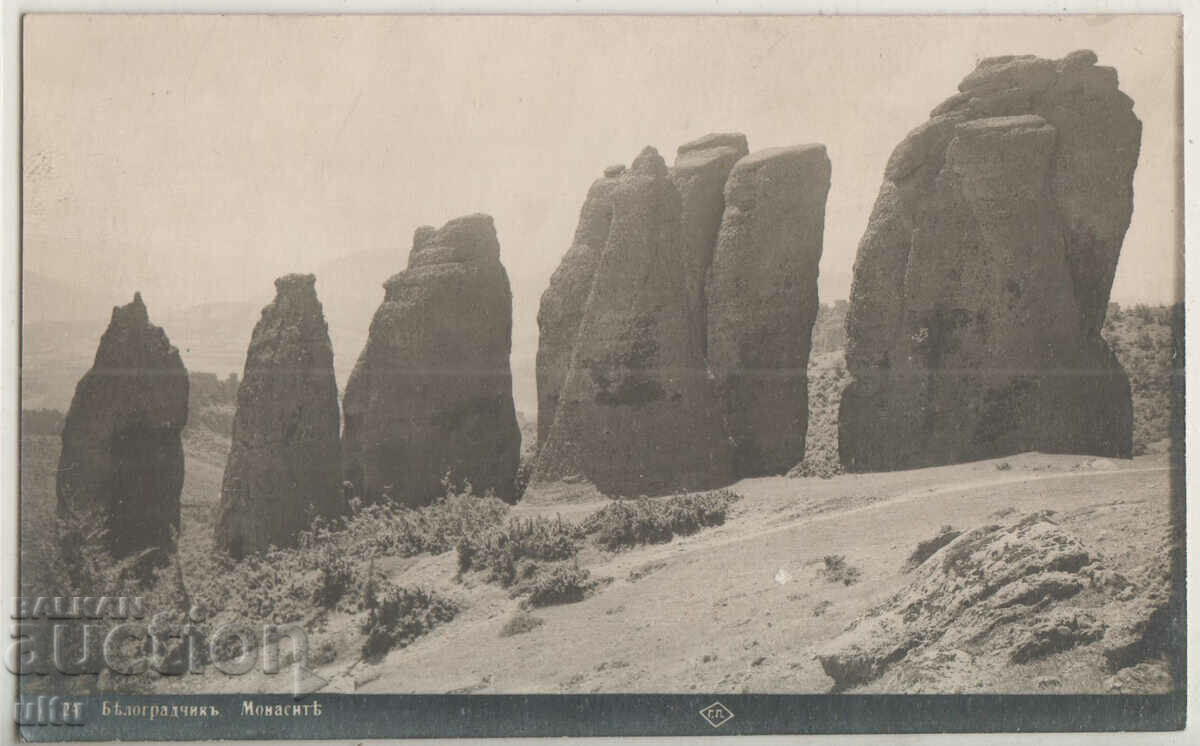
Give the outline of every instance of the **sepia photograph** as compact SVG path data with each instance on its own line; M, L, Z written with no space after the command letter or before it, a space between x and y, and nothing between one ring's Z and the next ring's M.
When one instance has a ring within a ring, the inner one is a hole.
M1184 390L1183 25L1181 15L903 16L666 16L29 14L20 17L19 405L19 569L8 664L16 680L15 726L24 740L268 738L1182 729L1186 690Z

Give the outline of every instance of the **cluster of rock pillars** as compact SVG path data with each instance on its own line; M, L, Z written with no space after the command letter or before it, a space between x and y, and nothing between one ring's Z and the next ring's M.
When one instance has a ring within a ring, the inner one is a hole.
M1036 450L1129 457L1133 416L1128 378L1100 334L1123 236L1130 222L1141 126L1112 68L1097 66L1095 54L1082 50L1057 61L1027 56L986 59L893 151L856 259L847 328L846 365L852 376L840 409L840 458L849 471L915 468ZM648 146L628 166L609 166L586 194L574 240L542 296L539 315L537 456L533 484L583 477L608 495L651 495L716 487L744 478L782 473L804 458L807 423L807 371L831 164L822 144L750 151L744 135L713 134L679 147L673 167ZM480 213L416 230L407 268L391 278L339 407L332 348L312 274L282 276L250 339L221 494L216 543L235 557L291 542L314 515L337 516L350 495L421 506L444 492L446 480L515 501L520 447L510 368L512 297L493 221ZM189 379L179 354L138 297L114 310L91 369L78 384L66 422L57 484L59 511L102 512L116 556L171 545L179 526Z

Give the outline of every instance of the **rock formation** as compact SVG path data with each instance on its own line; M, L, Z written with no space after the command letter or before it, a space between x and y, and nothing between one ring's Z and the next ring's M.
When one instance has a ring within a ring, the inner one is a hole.
M59 519L82 520L103 516L108 551L118 559L152 548L174 551L173 533L179 530L184 465L181 432L187 421L188 377L178 352L161 328L151 324L140 294L136 294L130 304L113 309L110 324L101 339L92 368L79 381L65 421L56 487Z
M817 306L815 283L829 180L829 163L819 145L749 154L744 135L712 134L681 146L671 170L653 148L644 149L628 171L612 166L588 193L573 244L543 295L539 318L539 457L534 482L583 477L607 494L646 495L719 486L742 476L782 472L803 458L806 409L805 377L810 333ZM757 425L778 442L767 445L745 436ZM748 456L734 463L733 443L740 443ZM714 361L720 372L719 389L708 372ZM775 324L767 312L777 306L784 308ZM764 380L769 381L766 391L749 392Z
M853 470L910 468L998 456L1028 450L1130 456L1132 413L1128 378L1100 334L1121 243L1132 213L1132 178L1139 154L1141 127L1111 68L1095 66L1095 54L1082 50L1056 62L1029 56L985 59L959 86L960 92L934 109L930 120L909 134L892 153L875 207L859 247L848 321L847 367L855 379L841 398L840 453L843 464Z
M823 145L768 149L739 160L724 187L724 214L707 284L707 352L709 368L716 380L728 431L734 442L735 468L739 477L784 473L804 457L808 416L807 370L813 325L819 309L817 289L818 266L822 251L825 204L830 185L831 165Z
M688 265L681 223L682 201L662 158L653 148L646 148L617 180L610 193L613 211L609 232L577 334L571 367L564 380L554 420L540 454L534 481L545 482L582 474L606 494L659 494L680 489L699 489L731 482L731 458L706 375L703 351L691 332L685 275Z
M385 282L385 298L372 321L368 340L346 387L344 399L344 473L358 493L373 501L385 496L410 505L423 505L443 493L442 479L448 475L457 488L469 481L477 494L490 490L503 499L514 499L521 440L513 400L510 362L512 301L508 277L499 259L500 248L491 216L476 214L452 220L438 230L427 226L416 229L408 268Z
M225 468L216 532L216 544L236 558L275 546L291 546L315 516L335 517L346 508L341 485L339 429L340 422L331 343L312 275L291 274L275 280L276 299L264 309L250 340L243 378L238 390L231 449Z

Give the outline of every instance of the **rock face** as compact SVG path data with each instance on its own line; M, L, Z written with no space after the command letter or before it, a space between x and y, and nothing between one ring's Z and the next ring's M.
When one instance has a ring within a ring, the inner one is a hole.
M840 457L849 470L912 468L1038 450L1129 457L1131 450L1132 409L1128 379L1100 334L1120 248L1132 211L1132 178L1139 154L1141 127L1111 68L1095 66L1095 55L1084 50L1056 62L1028 56L987 59L892 153L875 207L859 247L848 319L847 367L855 379L841 398Z
M427 226L416 229L408 268L385 282L385 297L372 322L368 340L348 383L344 398L344 474L360 494L373 501L385 496L410 505L424 505L443 493L442 479L448 475L457 487L469 481L477 494L492 490L501 498L514 499L521 438L512 397L511 350L512 300L508 277L499 259L500 248L491 216L476 214L452 220L438 230Z
M232 446L223 477L221 502L216 528L216 544L236 558L274 546L290 546L315 515L334 517L346 508L341 486L340 421L331 345L313 275L288 275L275 280L276 299L264 309L251 337L243 378L237 392L237 407L232 430Z
M179 530L184 465L181 432L187 421L188 377L178 352L161 328L151 324L139 293L130 304L114 308L110 324L101 339L92 368L79 381L65 421L56 487L59 518L85 518L94 511L103 515L107 532L106 543L113 557L122 558L152 547L173 552L172 532Z
M671 179L680 195L681 206L680 229L683 246L685 310L688 321L689 344L696 346L703 355L707 342L707 307L706 280L713 258L725 208L725 195L729 176L735 165L748 154L748 144L745 135L729 133L708 135L678 147L675 164L670 173Z
M612 167L591 187L574 241L543 297L539 318L539 459L534 482L581 477L608 494L650 495L720 486L740 477L783 472L803 458L807 408L805 379L811 329L817 307L816 282L830 165L820 145L749 153L743 134L712 134L681 146L671 170L653 148L644 149L628 171ZM763 440L747 435L762 426ZM769 309L784 309L772 319Z
M612 193L624 168L611 168L591 186L582 208L574 240L552 277L549 286L542 296L538 316L540 334L536 368L538 395L538 443L545 443L557 411L560 393L568 372L578 330L607 239L613 214Z
M582 474L605 494L659 494L680 489L702 489L732 481L731 456L707 378L703 351L694 332L685 278L688 267L681 197L660 154L647 147L611 188L612 219L580 325L552 425L540 451L535 481L546 482Z
M831 164L822 145L767 149L738 161L724 187L724 214L707 285L707 352L709 368L716 381L728 431L734 442L735 468L739 477L784 473L804 457L809 410L807 372L813 325L819 309L817 289L818 266L822 251L825 204L830 185Z

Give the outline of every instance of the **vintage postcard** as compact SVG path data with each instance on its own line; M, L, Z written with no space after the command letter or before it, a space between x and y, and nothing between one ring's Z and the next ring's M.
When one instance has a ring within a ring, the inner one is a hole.
M1182 24L1179 15L838 17L426 16L26 14L21 25L19 475L19 595L12 600L8 665L18 690L13 727L28 741L85 740L1180 730L1186 716Z

